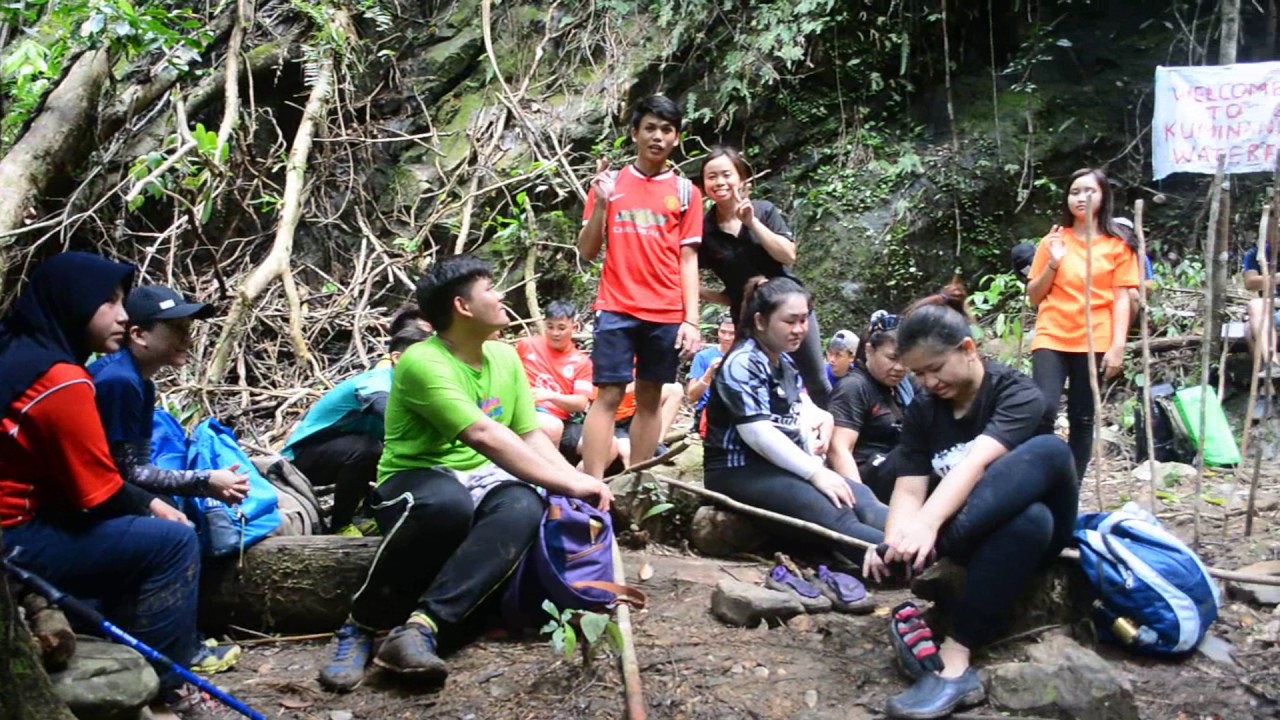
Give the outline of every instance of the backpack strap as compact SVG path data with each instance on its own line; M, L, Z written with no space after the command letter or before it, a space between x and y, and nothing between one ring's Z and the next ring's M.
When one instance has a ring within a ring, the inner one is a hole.
M606 591L615 595L618 602L624 602L637 610L643 610L647 605L647 596L642 592L631 587L608 581L580 581L572 583L572 588L592 588Z
M681 216L688 210L692 200L693 189L692 182L687 178L683 176L677 176L677 192L680 204Z

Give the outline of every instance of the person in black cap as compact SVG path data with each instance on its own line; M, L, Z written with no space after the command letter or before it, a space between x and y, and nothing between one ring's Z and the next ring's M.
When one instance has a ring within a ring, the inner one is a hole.
M1018 275L1019 279L1025 284L1028 280L1030 271L1036 252L1037 247L1035 243L1029 242L1021 242L1011 248L1011 260L1014 272Z
M237 467L213 470L166 470L149 463L155 393L152 378L165 367L182 367L188 362L193 320L210 318L215 313L212 306L187 300L170 287L154 285L138 287L130 292L124 304L130 321L124 348L98 359L87 368L94 380L98 410L106 433L112 456L125 480L142 488L165 495L208 496L234 505L244 499L249 489L247 476L237 472Z

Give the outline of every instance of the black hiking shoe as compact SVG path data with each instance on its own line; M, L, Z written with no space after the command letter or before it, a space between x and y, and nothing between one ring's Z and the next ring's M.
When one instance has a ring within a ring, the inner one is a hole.
M427 683L436 684L443 683L447 677L447 667L437 653L437 645L434 632L424 624L411 622L393 629L380 648L373 661L375 665L403 676Z

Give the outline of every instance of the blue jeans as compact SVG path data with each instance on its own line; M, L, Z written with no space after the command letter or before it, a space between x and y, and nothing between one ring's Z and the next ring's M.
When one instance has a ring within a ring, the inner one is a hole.
M805 479L771 464L755 463L744 467L707 470L704 485L710 490L721 493L742 503L813 523L836 532L877 545L884 541L883 531L889 509L876 498L872 490L861 483L848 482L857 504L853 509L838 507L826 496ZM829 548L857 562L864 556L862 551L843 543L824 541ZM770 529L782 535L805 538L810 536L785 527L771 525Z
M70 529L38 519L4 530L5 546L23 548L15 563L49 581L53 586L79 599L97 601L108 620L177 663L187 665L200 649L196 628L197 593L200 570L200 550L192 528L172 521L140 516L124 516L108 519L85 528ZM173 689L183 681L165 667L155 666L163 689Z

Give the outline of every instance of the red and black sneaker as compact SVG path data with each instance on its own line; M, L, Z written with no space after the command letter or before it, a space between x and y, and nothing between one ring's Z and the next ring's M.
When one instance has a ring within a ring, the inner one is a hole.
M906 601L895 607L892 612L890 624L890 636L898 663L903 672L912 680L916 680L927 672L939 672L944 668L932 631L925 620L923 610L911 601Z

